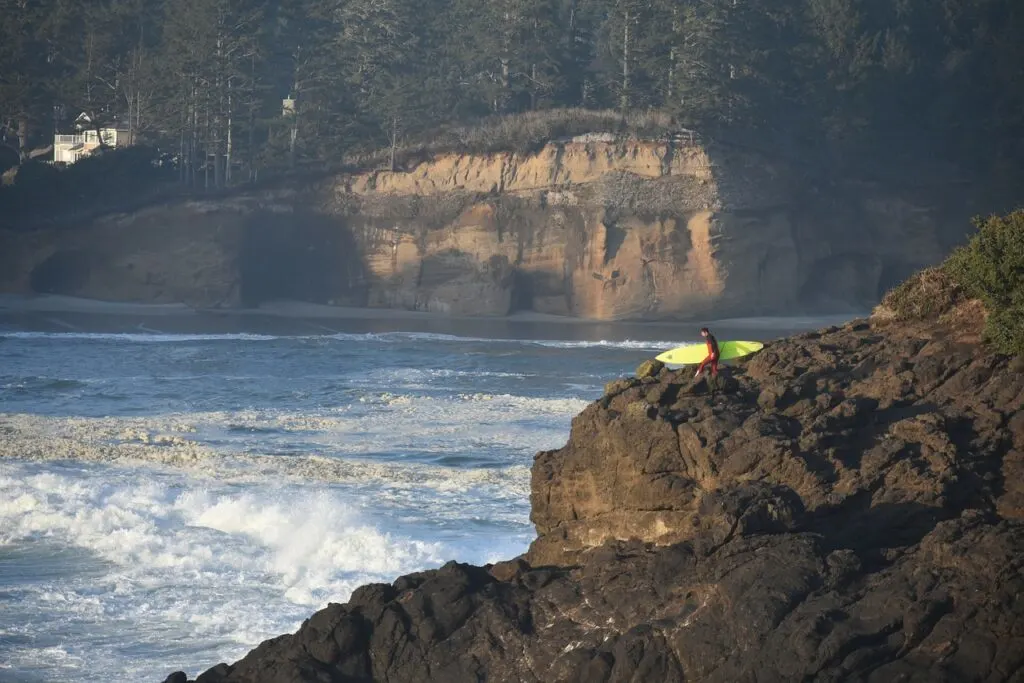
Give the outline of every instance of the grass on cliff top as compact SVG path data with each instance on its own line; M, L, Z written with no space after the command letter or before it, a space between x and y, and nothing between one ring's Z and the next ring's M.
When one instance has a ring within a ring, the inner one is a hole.
M901 321L914 321L937 320L967 298L965 292L950 275L944 264L919 271L899 285L885 294L875 312L876 317Z
M1019 209L1007 215L973 219L977 231L968 244L959 248L941 265L918 272L886 295L876 310L876 317L906 321L937 320L947 319L973 300L981 302L984 311L977 314L984 318L984 338L999 352L1012 355L1024 355L1024 209Z
M480 154L506 152L527 154L537 152L550 141L588 134L608 134L646 138L659 138L678 133L689 134L666 113L656 110L635 111L624 115L616 110L591 110L580 108L565 108L489 117L473 124L452 126L431 132L429 139L414 139L395 148L396 169L434 154L451 153ZM365 168L385 168L390 165L391 149L386 148L348 156L345 162L351 166Z

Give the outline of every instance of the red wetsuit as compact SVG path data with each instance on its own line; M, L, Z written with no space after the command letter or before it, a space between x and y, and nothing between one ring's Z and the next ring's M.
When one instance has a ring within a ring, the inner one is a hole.
M706 358L700 363L696 374L699 375L704 369L706 365L710 364L713 378L717 376L718 371L719 349L717 341L713 335L709 334L706 339L708 354Z

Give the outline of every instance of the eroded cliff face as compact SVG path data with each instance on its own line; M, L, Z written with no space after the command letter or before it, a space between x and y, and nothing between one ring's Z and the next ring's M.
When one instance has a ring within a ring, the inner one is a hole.
M442 156L402 172L383 171L344 180L333 188L336 211L350 216L349 225L365 256L369 303L452 312L502 312L506 301L514 308L608 320L699 317L711 314L780 313L815 304L825 308L868 306L888 284L883 278L900 278L921 265L939 260L949 247L932 211L892 196L875 200L866 188L853 204L809 203L793 170L752 152L679 140L654 142L583 139L549 145L535 155ZM438 292L438 271L449 285Z
M526 310L605 320L679 318L792 312L804 308L864 308L875 302L883 289L918 268L941 260L958 234L961 216L946 214L939 201L866 186L834 188L827 194L809 190L795 169L750 151L681 139L650 141L591 136L548 144L535 154L439 155L401 170L335 176L308 188L241 194L228 199L181 201L64 230L5 236L0 288L9 292L50 292L115 300L191 303L202 306L254 305L269 299L289 298L325 303L421 310L454 315L499 315Z

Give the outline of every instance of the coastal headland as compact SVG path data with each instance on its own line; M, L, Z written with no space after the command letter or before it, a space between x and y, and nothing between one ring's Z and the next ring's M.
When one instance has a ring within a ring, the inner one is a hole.
M357 589L346 604L331 604L310 617L297 632L267 640L238 662L219 664L194 679L197 683L264 683L292 681L789 681L1018 681L1024 667L1024 367L982 343L980 308L967 300L940 317L906 321L883 308L870 318L778 340L731 370L723 391L713 396L687 372L645 362L634 376L611 381L602 397L576 416L564 447L537 454L532 469L531 516L538 534L525 555L481 568L457 563ZM180 671L166 678L178 683L191 679Z

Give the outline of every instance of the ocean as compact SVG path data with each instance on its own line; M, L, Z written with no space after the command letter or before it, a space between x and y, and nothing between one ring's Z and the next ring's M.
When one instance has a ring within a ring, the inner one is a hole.
M194 676L220 661L234 661L267 638L292 631L327 602L345 602L355 587L458 560L482 565L524 553L535 532L529 521L530 468L535 452L564 445L572 417L602 393L603 386L662 350L696 339L696 325L557 325L499 322L413 324L399 320L339 323L317 333L287 333L279 322L269 334L251 320L248 331L207 333L174 331L52 332L0 326L0 682L74 681L93 674L110 681L158 681L179 668ZM719 337L768 340L789 332L834 324L839 318L734 320L712 326Z

